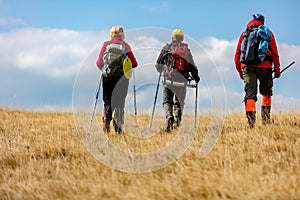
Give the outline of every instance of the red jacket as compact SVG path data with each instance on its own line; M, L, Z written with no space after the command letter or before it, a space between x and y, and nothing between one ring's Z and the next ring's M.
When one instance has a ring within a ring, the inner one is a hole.
M235 66L241 78L242 76L242 68L246 66L250 66L260 68L271 68L272 66L269 60L265 60L260 63L261 64L255 65L247 65L240 62L241 46L241 45L243 38L243 32L240 36L237 46L234 58ZM269 48L270 52L266 52L267 56L270 56L274 64L274 67L275 73L280 73L280 65L279 56L276 43L275 38L272 32L270 30L272 37L269 43ZM254 26L259 27L257 26L263 25L260 21L256 20L252 20L247 24L247 28L253 25Z
M96 63L97 67L101 70L103 67L103 56L107 46L107 42L104 42L104 44L102 46L100 53L98 57L98 59ZM131 50L130 46L126 43L125 47L126 49L127 54L131 61L133 66L133 68L137 67L138 64ZM116 38L112 38L110 41L113 43L119 44L123 42L124 41L120 38L114 37Z

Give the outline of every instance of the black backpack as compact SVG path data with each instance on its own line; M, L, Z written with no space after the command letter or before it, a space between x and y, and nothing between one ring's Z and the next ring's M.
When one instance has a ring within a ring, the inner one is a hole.
M241 45L241 49L240 62L246 64L256 65L260 63L261 61L258 56L259 52L258 51L261 38L258 33L258 27L249 26L244 32L243 35L243 39Z
M116 76L121 76L124 74L123 71L123 62L127 55L126 48L126 44L125 42L119 43L112 43L111 41L107 41L107 44L106 49L103 56L103 63L108 66L109 70L110 68L111 74L109 75Z

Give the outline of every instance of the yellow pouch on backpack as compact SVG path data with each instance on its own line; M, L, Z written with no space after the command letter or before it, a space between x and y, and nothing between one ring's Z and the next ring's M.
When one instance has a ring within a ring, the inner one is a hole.
M132 75L132 63L129 57L126 57L123 62L123 69L124 75L126 79L130 79Z

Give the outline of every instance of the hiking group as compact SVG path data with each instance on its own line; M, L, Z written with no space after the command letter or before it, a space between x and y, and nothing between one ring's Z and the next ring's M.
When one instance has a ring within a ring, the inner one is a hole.
M272 68L274 64L275 79L280 77L280 65L278 52L274 34L264 24L265 19L263 15L255 14L252 19L247 25L246 29L241 35L239 39L234 57L234 62L240 77L244 82L245 97L244 100L246 114L250 128L255 127L256 117L257 85L257 80L259 80L259 90L262 96L261 114L263 124L268 124L272 122L270 117L272 89L273 85ZM96 65L102 71L101 82L102 80L104 109L103 118L103 132L110 132L110 124L113 119L113 126L116 133L123 133L125 100L127 95L130 76L124 76L131 68L136 68L138 64L129 44L124 41L125 35L123 27L119 26L113 26L110 31L110 35L111 39L103 43ZM200 79L191 51L186 43L183 42L184 38L184 32L179 29L175 29L172 33L171 42L163 47L157 59L155 67L159 75L159 82L162 75L163 79L163 96L162 102L166 120L165 131L168 132L179 127L181 124L184 105L188 83L193 80L197 85ZM129 61L130 65L130 69L125 67L124 60ZM157 95L156 90L155 103Z

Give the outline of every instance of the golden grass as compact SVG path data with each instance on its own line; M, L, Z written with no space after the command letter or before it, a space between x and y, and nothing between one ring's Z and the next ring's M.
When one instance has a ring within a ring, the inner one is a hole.
M150 173L132 174L113 170L93 158L82 143L74 125L73 114L69 113L42 113L4 110L0 110L0 199L300 199L300 114L284 113L274 115L275 124L268 126L259 125L251 131L246 128L246 120L243 114L231 114L227 116L223 130L218 142L208 156L203 159L199 159L198 154L210 120L206 117L200 116L200 125L195 139L191 146L178 161L162 169ZM130 140L128 136L116 136L112 133L108 136L116 145L120 143L123 148L131 148L138 151L135 139ZM145 147L155 149L160 147L159 140L168 141L170 136L162 133L154 138L153 146ZM141 116L139 124L147 122L147 116ZM128 146L122 144L123 138Z

